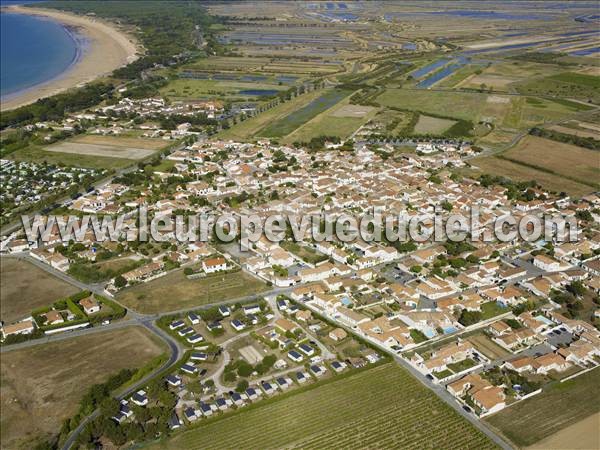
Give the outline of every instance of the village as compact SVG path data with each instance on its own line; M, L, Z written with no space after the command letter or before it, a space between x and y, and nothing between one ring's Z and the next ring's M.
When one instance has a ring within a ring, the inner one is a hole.
M90 231L80 243L63 242L57 226L42 246L15 233L2 243L3 251L11 255L25 255L68 275L94 269L96 262L124 259L130 263L82 299L75 297L36 311L22 321L3 325L3 338L24 338L108 323L126 314L119 301L123 293L182 271L188 280L212 280L225 275L247 274L272 292L237 304L175 314L161 313L160 325L190 353L166 379L163 387L177 396L170 422L172 429L198 420L317 379L392 357L448 391L466 411L482 418L538 393L547 381L573 378L600 363L599 309L600 235L593 227L600 201L594 194L578 200L545 192L535 186L505 186L494 180L486 183L461 177L447 168L460 168L472 152L468 146L415 153L396 153L393 147L355 143L351 152L332 149L316 153L259 140L256 144L201 139L167 153L158 170L143 170L116 177L62 206L66 214L126 215L129 229L136 229L136 208L143 204L152 216L169 216L178 212L248 214L281 214L308 215L323 211L334 217L348 211L361 215L379 206L392 213L423 217L431 227L440 205L445 214L479 206L482 228L512 210L516 215L553 213L576 218L586 239L576 242L486 242L394 243L328 240L296 242L289 236L277 243L262 237L244 251L237 242L177 242L173 230L165 230L168 243L97 242ZM113 420L119 423L134 420L134 412L158 399L142 389L123 401ZM118 313L90 322L95 307L116 308Z

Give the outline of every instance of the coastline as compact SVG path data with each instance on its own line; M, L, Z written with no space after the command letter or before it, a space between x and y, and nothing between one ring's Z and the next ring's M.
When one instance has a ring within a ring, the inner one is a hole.
M9 95L7 99L2 99L0 110L5 111L32 103L42 98L54 95L73 87L80 86L105 75L109 74L114 70L135 60L138 56L137 43L132 37L119 30L113 25L92 17L84 17L56 10L37 8L24 7L20 5L5 6L2 13L12 13L28 15L41 16L60 23L76 42L78 54L74 60L64 72L52 79Z

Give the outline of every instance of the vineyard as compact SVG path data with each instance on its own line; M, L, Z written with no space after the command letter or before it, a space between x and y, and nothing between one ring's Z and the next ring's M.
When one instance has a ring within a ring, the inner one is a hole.
M240 412L214 420L158 444L158 448L184 448L189 449L216 448L439 448L441 444L446 449L473 449L496 448L488 438L470 425L427 389L422 386L402 369L390 363L292 395L262 405L258 404Z

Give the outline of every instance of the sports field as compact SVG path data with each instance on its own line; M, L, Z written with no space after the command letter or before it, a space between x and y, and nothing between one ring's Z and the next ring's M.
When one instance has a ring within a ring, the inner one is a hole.
M25 260L4 257L0 261L0 319L8 324L30 315L33 309L46 306L61 298L66 297L78 292L77 288L53 276Z
M244 408L236 413L208 421L189 431L184 431L165 441L150 448L223 449L243 448L248 449L301 448L309 449L392 448L439 448L441 442L444 449L485 449L496 448L494 444L402 369L393 363L390 363L344 377L336 377L323 384L315 385Z
M80 400L91 385L104 382L110 376L125 368L138 369L167 349L142 327L131 327L124 329L100 333L3 353L0 369L0 402L2 413L0 420L1 448L6 449L33 449L38 438L48 439L59 432L63 420L72 416L77 412Z
M600 411L600 369L598 368L563 383L556 382L539 395L510 407L486 419L487 422L506 436L518 446L526 446L531 445L547 437Z
M167 312L245 296L259 293L267 289L266 285L255 278L241 271L191 280L184 275L182 270L177 270L155 280L128 288L122 291L117 295L117 299L125 305L139 312L148 313Z

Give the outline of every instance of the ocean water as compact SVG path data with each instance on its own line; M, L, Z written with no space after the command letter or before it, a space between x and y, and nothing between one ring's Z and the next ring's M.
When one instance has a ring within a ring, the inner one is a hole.
M53 79L57 77L70 67L78 59L83 43L77 35L57 22L39 17L10 13L0 13L0 94L3 98L10 98L21 92ZM2 2L3 7L8 2Z

